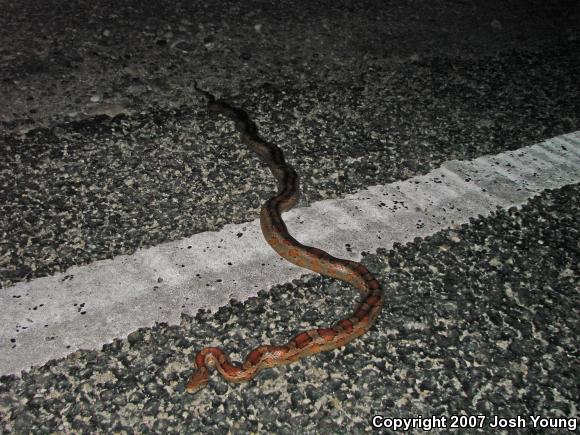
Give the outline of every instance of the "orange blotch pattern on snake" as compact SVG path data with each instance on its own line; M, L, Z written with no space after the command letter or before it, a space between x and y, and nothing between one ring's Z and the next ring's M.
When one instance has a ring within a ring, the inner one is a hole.
M328 351L342 346L362 335L369 329L379 315L383 299L382 291L379 283L367 269L359 263L334 257L320 249L303 245L289 234L280 214L289 210L297 203L299 196L299 187L298 178L293 168L286 163L282 151L275 145L267 142L260 137L256 126L242 109L233 107L222 101L217 101L213 95L199 88L196 83L195 89L207 98L209 111L219 113L234 121L240 133L241 142L250 148L270 169L279 184L278 193L263 205L260 215L261 228L265 239L277 253L290 262L318 273L345 281L351 284L362 293L363 299L351 317L340 321L333 327L314 329L298 333L283 346L266 345L260 346L251 351L241 365L232 364L224 351L217 347L205 347L195 357L196 369L186 387L188 392L194 393L207 385L209 377L209 367L215 367L226 380L232 382L241 382L251 380L260 370L294 362L306 356L323 351Z

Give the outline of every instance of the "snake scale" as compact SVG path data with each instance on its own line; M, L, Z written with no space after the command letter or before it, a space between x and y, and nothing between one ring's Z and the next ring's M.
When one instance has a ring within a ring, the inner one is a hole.
M252 350L241 365L232 363L226 353L217 347L207 347L198 352L195 359L196 369L186 387L187 392L194 393L207 386L209 378L209 366L215 367L228 382L242 382L252 379L260 370L294 362L309 355L338 348L364 334L370 328L380 312L383 296L380 284L362 264L353 261L337 258L320 249L303 245L290 235L280 213L288 211L297 203L299 196L299 186L298 177L294 169L286 163L281 149L275 145L267 142L259 136L256 125L244 111L215 98L212 94L199 88L196 82L193 88L207 98L209 112L222 114L234 122L240 134L241 142L251 149L268 166L278 183L278 193L270 199L262 206L260 216L261 229L266 240L277 253L287 260L303 268L350 283L362 293L363 299L351 317L341 320L334 327L314 329L298 333L284 345L262 345Z

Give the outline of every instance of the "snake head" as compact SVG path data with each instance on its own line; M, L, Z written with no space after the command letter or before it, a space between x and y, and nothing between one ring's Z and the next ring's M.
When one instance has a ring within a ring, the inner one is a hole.
M186 386L186 391L191 394L195 394L196 393L207 386L209 378L209 373L207 368L202 368L197 370L192 376Z

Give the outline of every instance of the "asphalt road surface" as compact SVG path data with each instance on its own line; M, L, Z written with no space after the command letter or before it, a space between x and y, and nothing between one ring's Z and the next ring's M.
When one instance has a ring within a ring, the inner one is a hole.
M231 122L208 113L205 101L191 88L194 82L248 112L265 138L278 144L301 177L302 197L299 206L308 211L329 200L343 200L371 186L392 186L431 173L454 159L466 161L512 151L580 130L580 7L577 1L413 1L179 2L0 1L0 300L12 299L0 309L5 313L31 296L16 290L93 265L222 231L232 224L248 228L275 187L269 172L240 144ZM272 273L261 280L254 267L233 264L232 274L252 276L252 295L226 297L210 312L178 307L143 321L143 326L92 346L71 344L63 356L19 370L0 367L0 428L7 433L360 433L379 430L386 433L432 433L566 433L579 425L579 183L564 182L538 192L519 205L496 208L410 240L365 248L355 238L335 249L360 259L382 282L387 300L380 318L367 334L342 349L313 356L286 367L263 371L253 382L231 386L214 373L207 388L194 396L184 391L196 351L207 345L223 345L238 362L250 348L265 342L281 343L301 329L326 326L348 314L357 295L348 285L307 272L273 285ZM18 351L37 317L54 313L38 303L15 327L3 320L0 348L4 355ZM94 331L100 318L95 307L72 297L65 304ZM114 308L129 321L140 314L137 297ZM320 232L341 233L341 226L317 222ZM207 286L207 299L217 298L221 283ZM159 299L174 275L158 280ZM90 338L76 323L69 336ZM83 290L67 277L70 292ZM201 291L199 284L191 284L192 298ZM46 334L47 343L64 339ZM183 263L184 272L196 266Z

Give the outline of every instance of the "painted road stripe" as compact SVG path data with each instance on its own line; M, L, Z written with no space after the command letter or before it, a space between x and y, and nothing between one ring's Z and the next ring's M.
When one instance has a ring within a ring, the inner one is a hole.
M201 233L189 238L139 251L132 256L122 256L81 267L72 267L64 273L14 285L0 293L0 375L14 374L80 349L95 349L119 337L123 337L140 327L152 326L156 322L179 323L181 313L195 314L200 308L215 310L233 298L243 301L263 289L298 278L307 272L278 257L264 241L259 230L259 221L255 220L246 224L225 226L221 231ZM324 200L309 207L293 210L285 215L290 232L307 244L319 247L339 257L359 260L361 251L373 252L380 247L389 249L395 242L405 243L417 237L424 237L446 228L465 223L477 215L487 215L497 207L520 206L541 191L580 182L580 131L514 151L467 161L451 161L426 175L383 186L374 186L338 200Z

